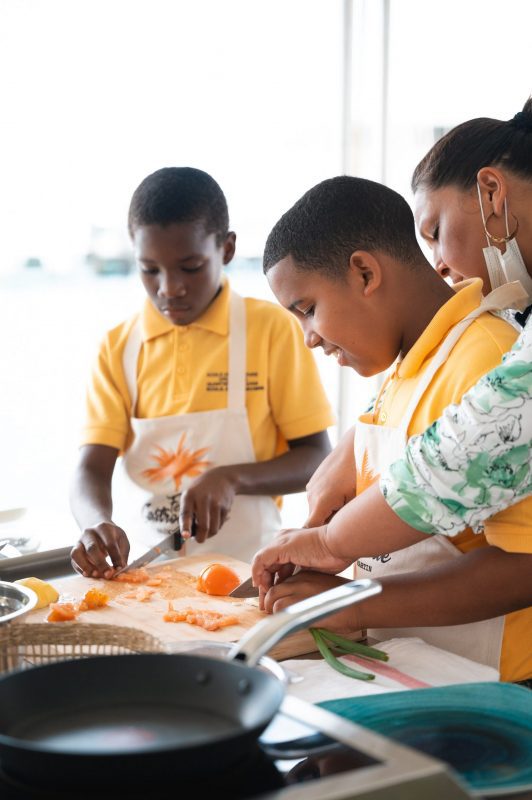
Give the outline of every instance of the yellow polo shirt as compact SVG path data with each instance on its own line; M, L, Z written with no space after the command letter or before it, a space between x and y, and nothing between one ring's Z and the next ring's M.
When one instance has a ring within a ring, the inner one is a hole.
M305 345L300 327L290 313L274 303L254 298L245 298L247 339L247 364L246 407L256 459L261 461L270 459L288 450L287 441L323 431L333 424L335 420L321 381L313 354ZM174 325L161 315L147 297L141 311L142 345L138 362L138 399L135 413L138 418L152 418L227 408L228 327L229 323L229 281L224 277L222 290L200 318L186 326ZM122 454L131 443L132 433L130 424L131 404L123 369L122 358L128 335L138 315L107 332L102 342L91 376L87 393L86 421L82 432L81 445L99 444L117 448Z
M425 431L429 425L437 419L449 404L460 402L463 395L485 374L500 364L502 357L512 346L519 334L508 322L487 312L472 322L454 347L447 360L435 375L420 401L408 427L408 436ZM482 297L482 280L474 279L454 286L457 292L438 312L402 361L398 362L383 393L382 401L375 413L374 423L398 427L414 390L451 327L480 305ZM469 528L448 540L463 552L491 544L510 552L532 553L532 498L528 498L503 511L486 521L484 534L474 534ZM530 677L532 673L532 608L506 615L500 668L501 679L515 681Z

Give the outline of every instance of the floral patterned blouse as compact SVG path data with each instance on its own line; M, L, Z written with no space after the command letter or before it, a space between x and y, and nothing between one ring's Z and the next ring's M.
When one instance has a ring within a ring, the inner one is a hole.
M464 396L459 404L451 405L424 433L410 438L404 459L395 462L380 480L381 490L390 507L409 525L421 531L452 536L469 526L477 532L482 531L483 521L532 493L532 315L529 315L525 326L514 346L504 358L501 365L486 375Z

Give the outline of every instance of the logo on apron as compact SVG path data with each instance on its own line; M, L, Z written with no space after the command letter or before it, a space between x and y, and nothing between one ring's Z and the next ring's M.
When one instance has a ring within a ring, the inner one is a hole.
M174 533L178 533L180 529L179 524L180 500L181 494L168 495L146 502L142 508L142 514L144 519L153 525L158 532L167 534Z
M208 467L213 463L201 458L208 452L209 448L205 447L193 451L184 446L186 432L183 432L175 451L165 449L155 443L156 450L149 455L150 459L159 465L143 470L141 474L151 483L158 483L171 479L174 483L174 489L178 490L184 477L192 478L200 475Z
M179 530L180 495L179 491L183 478L193 478L203 473L213 463L202 458L210 448L205 447L194 450L185 447L186 431L181 434L176 450L166 450L158 444L154 444L155 450L150 453L149 459L159 466L144 469L141 474L151 483L163 483L169 480L173 481L176 493L154 498L143 505L142 514L145 520L155 525L157 531L168 534Z

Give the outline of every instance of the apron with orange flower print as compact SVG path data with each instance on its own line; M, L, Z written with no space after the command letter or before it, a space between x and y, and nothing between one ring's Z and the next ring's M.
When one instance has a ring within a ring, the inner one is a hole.
M256 462L246 407L246 324L244 299L231 291L229 309L227 408L146 419L131 416L131 424L134 436L132 444L123 456L123 465L128 476L144 493L143 515L152 545L163 536L178 529L180 496L194 478L209 468L231 464ZM180 549L180 555L197 553L220 552L250 563L255 552L269 540L274 532L282 528L278 507L270 496L238 496L234 500L229 517L215 536L200 544L191 539ZM142 342L140 319L130 332L123 356L123 365L134 414L137 394L137 364Z
M372 484L389 465L404 457L410 421L422 397L432 380L467 327L479 316L487 311L498 311L510 307L522 296L520 286L513 283L501 286L483 299L480 306L453 327L441 345L414 391L400 426L394 427L372 424L373 413L363 414L355 425L355 455L357 474L357 496ZM498 669L500 657L504 625L504 616L469 624L435 627L368 629L368 637L382 641L397 637L420 637L427 643ZM460 557L464 554L443 535L439 534L430 536L416 544L395 552L357 561L356 576L378 579L387 575L424 570ZM374 409L379 409L379 401L387 385L387 380L381 390Z

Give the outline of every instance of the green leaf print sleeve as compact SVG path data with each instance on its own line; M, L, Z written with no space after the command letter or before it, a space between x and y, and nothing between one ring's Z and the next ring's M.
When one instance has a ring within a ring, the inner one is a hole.
M394 463L381 478L380 486L387 503L407 524L421 531L454 536L469 525L477 532L481 531L485 520L532 493L532 315L512 350L505 356L501 365L486 375L464 396L459 404L451 405L425 432L410 439L403 459Z

